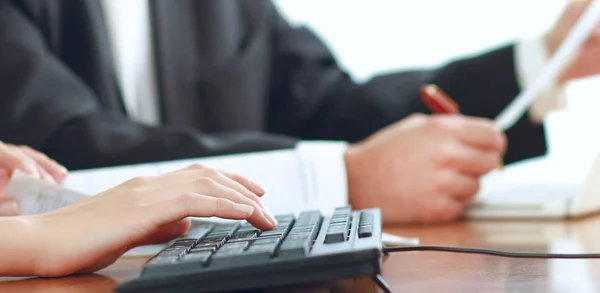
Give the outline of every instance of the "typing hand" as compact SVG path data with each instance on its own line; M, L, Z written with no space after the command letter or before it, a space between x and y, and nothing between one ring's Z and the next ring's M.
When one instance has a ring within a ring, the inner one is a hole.
M472 118L456 115L444 115L434 116L414 115L376 133L363 142L350 146L345 155L349 185L350 202L354 208L381 207L384 223L423 223L444 222L456 219L462 215L466 206L479 189L479 180L482 175L500 166L506 145L506 137L493 126L491 121L479 118Z
M67 170L62 166L53 160L42 154L26 146L18 146L7 144L0 142L0 216L8 216L17 215L19 212L18 206L15 201L7 197L2 197L2 193L14 171L19 170L29 175L46 180L53 183L62 184L67 175Z
M573 62L558 79L559 84L563 84L569 80L591 76L600 73L600 23L598 28L593 32L584 44ZM592 0L570 0L564 10L562 14L554 24L549 31L544 34L542 41L549 56L553 55L570 32L579 19L585 12L586 8L591 4Z
M140 245L161 243L183 235L189 228L191 223L188 217L217 217L240 220L246 219L259 229L272 229L277 221L262 207L259 197L263 195L263 190L245 178L237 175L227 174L205 167L195 165L184 169L157 177L135 178L104 192L82 201L53 212L28 218L35 233L40 233L35 242L38 250L34 255L36 267L34 274L40 276L60 276L77 272L92 272L110 265L127 250Z

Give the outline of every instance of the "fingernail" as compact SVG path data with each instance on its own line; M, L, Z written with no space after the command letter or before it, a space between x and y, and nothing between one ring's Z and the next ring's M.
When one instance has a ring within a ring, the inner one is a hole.
M254 211L254 207L248 205L242 204L235 204L234 208L239 211L249 216L251 216L252 215Z
M279 225L278 224L278 222L270 212L265 208L263 208L263 212L267 217L270 222L275 226Z
M1 204L0 205L0 216L9 216L18 215L19 213L19 207L17 203L13 201L5 203Z
M59 166L59 173L60 171L62 175L67 175L69 171L68 170L67 168L63 166Z
M251 187L254 189L253 192L259 194L264 194L265 192L264 188L258 184L248 179L248 181Z

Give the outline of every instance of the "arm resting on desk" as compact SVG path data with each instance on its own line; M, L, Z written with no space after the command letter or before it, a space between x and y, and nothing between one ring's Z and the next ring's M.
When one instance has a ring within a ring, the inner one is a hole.
M40 259L39 254L39 247L45 246L38 240L38 236L34 232L34 228L27 218L19 216L20 217L0 217L0 276L36 276L36 267Z

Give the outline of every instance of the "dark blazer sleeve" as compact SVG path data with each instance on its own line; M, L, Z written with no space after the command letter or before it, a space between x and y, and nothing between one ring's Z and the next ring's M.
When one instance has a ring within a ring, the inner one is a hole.
M13 143L29 145L44 152L69 168L74 169L211 155L293 147L297 139L282 135L273 135L257 132L232 133L223 135L207 135L192 129L161 127L146 127L127 120L125 116L117 112L108 112L104 110L91 90L49 51L39 31L7 1L0 1L0 140Z
M357 141L365 138L376 130L417 112L430 113L417 92L424 83L433 83L438 85L460 104L462 114L493 118L518 94L519 90L515 75L513 47L508 45L486 53L454 61L436 69L408 71L378 76L363 84L357 84L341 69L324 43L306 28L290 26L284 19L278 18L275 24L274 71L271 93L275 111L271 112L272 130L305 138L321 138ZM518 124L507 132L509 146L505 159L507 163L541 155L547 151L543 125L533 125L525 115ZM367 51L363 58L371 58Z

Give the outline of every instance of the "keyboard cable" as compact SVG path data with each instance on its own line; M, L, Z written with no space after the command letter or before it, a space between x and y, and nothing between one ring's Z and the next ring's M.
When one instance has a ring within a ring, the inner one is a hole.
M600 253L584 254L572 254L550 253L515 252L480 248L461 247L441 246L400 246L398 247L384 247L382 251L386 254L396 252L421 251L429 251L448 252L457 253L480 254L490 255L515 258L535 258L546 259L550 258L565 259L569 259L600 258Z

